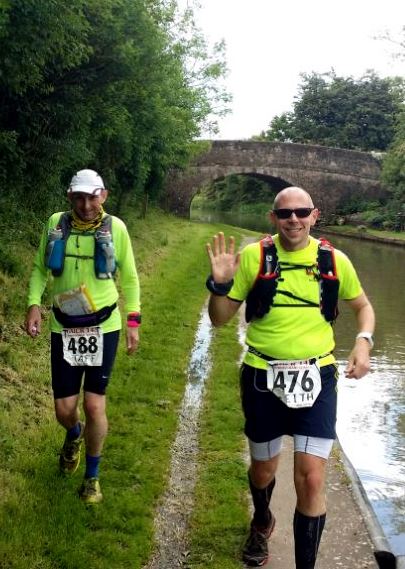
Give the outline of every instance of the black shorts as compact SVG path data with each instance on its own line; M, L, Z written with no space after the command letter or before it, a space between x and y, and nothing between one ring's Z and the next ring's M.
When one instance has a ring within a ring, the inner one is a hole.
M243 363L241 368L240 381L242 406L245 417L245 434L251 440L258 443L267 442L286 434L291 435L295 434L332 439L336 439L337 385L337 368L335 364L328 365L320 368L321 372L322 388L313 406L299 409L287 407L282 401L267 388L267 370L258 369Z
M118 345L120 331L109 332L104 334L103 360L101 366L72 366L63 359L63 347L62 334L56 333L51 333L51 359L52 387L55 400L56 399L72 396L80 393L83 375L84 379L83 390L104 396L114 362Z

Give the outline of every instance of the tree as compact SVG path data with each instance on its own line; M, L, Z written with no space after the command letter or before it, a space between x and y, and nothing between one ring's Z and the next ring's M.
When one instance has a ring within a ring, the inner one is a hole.
M65 187L73 169L92 167L101 171L112 191L112 203L118 208L132 197L156 198L162 187L162 181L169 168L185 165L196 148L194 140L206 125L210 115L224 111L215 104L226 99L225 93L215 86L225 69L222 59L223 50L215 48L212 54L205 50L201 35L196 28L191 28L191 35L185 39L175 25L180 17L175 0L32 0L0 0L0 175L3 197L11 192L15 203L18 191L33 209L53 208L52 198L61 199L54 189ZM191 56L200 67L200 83L192 83L196 77L185 64Z
M225 60L226 45L223 40L216 42L211 48L201 30L197 25L195 19L195 13L199 7L198 1L189 1L185 11L177 17L172 20L169 32L173 38L173 50L181 60L185 73L185 80L188 88L193 94L194 117L199 127L199 134L204 133L214 134L218 133L217 117L221 117L230 112L229 104L232 98L222 81L228 72Z
M398 97L400 101L400 112L397 117L395 128L395 134L394 139L383 160L382 181L392 196L388 204L388 218L391 225L397 229L401 230L405 230L405 91L403 83L398 85ZM395 57L405 62L405 25L402 28L402 35L395 39L385 35L385 39L390 41L400 49L395 55Z
M275 140L314 144L367 151L374 150L384 151L393 140L394 134L395 118L399 110L400 93L404 84L401 79L381 79L371 70L358 81L350 77L339 77L333 71L325 74L303 74L298 96L293 105L293 112L274 117L269 130L262 135L265 140Z
M405 109L399 119L395 138L393 143L384 157L381 180L384 185L389 192L391 197L387 205L387 225L398 230L405 230Z
M14 0L0 5L0 110L0 140L2 155L0 174L6 188L10 188L15 193L21 188L30 188L24 193L27 204L40 202L46 183L50 186L59 182L58 168L61 164L61 158L71 151L72 132L79 130L79 125L73 120L71 101L77 98L77 93L71 87L59 96L55 91L55 79L62 76L88 59L91 51L87 43L88 24L82 16L83 0L48 2L41 0Z

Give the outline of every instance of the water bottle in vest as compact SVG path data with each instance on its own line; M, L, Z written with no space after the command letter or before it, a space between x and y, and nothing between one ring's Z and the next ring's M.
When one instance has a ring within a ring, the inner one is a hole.
M95 233L95 271L98 279L107 279L111 278L116 269L114 247L111 232L107 230L100 230Z
M65 244L63 238L63 233L61 227L57 227L50 230L48 234L48 240L46 248L45 261L46 267L52 270L55 275L62 273L64 262L64 250Z

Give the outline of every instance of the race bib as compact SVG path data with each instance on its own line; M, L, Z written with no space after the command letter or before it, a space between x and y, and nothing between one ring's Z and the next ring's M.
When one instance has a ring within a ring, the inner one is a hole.
M103 333L100 327L85 327L81 328L71 328L62 330L63 346L63 358L72 366L101 366L103 357Z
M267 379L267 387L271 391L290 408L299 408L310 407L313 405L321 390L321 381L320 370L316 361L312 363L308 360L287 361L277 360L268 362Z

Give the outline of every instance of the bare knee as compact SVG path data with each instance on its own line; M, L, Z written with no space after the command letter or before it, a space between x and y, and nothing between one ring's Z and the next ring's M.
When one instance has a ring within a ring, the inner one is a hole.
M261 461L256 460L252 458L249 473L252 484L257 488L263 488L267 487L270 482L274 479L277 467L278 461L278 456L269 460Z
M297 492L298 488L308 497L317 495L324 490L324 478L323 473L316 470L312 470L312 471L297 473L295 478L296 480Z
M74 426L77 422L79 418L78 405L78 396L69 396L71 397L59 398L54 400L55 411L55 415L59 423L66 428L70 428Z
M324 513L326 507L325 500L325 494L324 490L325 484L326 460L310 455L300 455L300 453L296 453L295 460L294 479L297 496L297 506L299 511L304 514L310 516Z
M94 394L86 393L84 397L83 407L87 420L96 420L105 415L105 396L103 395Z

